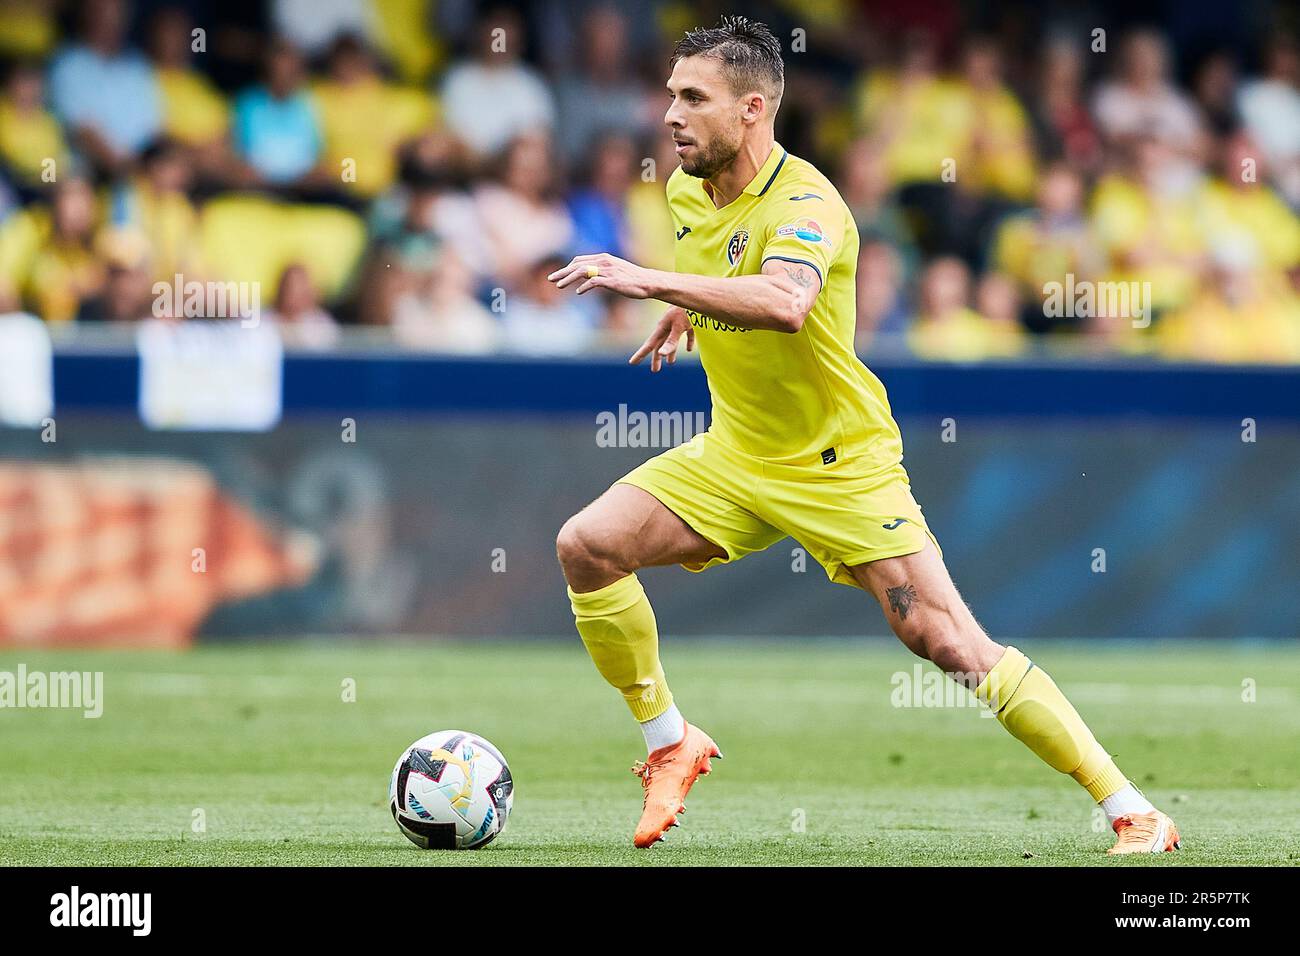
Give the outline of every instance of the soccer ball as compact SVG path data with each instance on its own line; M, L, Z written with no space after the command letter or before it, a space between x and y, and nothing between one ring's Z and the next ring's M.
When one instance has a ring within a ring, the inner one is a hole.
M444 730L419 738L402 754L392 772L389 791L389 808L401 832L421 849L471 849L486 846L505 828L513 802L513 782L506 760L492 744L481 737L457 730Z

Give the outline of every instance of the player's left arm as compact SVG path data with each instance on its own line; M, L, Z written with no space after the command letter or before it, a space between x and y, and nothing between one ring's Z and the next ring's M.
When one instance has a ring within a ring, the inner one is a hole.
M801 329L821 287L821 275L809 264L773 257L764 262L761 274L730 277L717 277L644 268L612 255L602 253L578 256L547 278L562 289L579 282L578 295L599 287L630 298L653 298L745 328L795 333Z

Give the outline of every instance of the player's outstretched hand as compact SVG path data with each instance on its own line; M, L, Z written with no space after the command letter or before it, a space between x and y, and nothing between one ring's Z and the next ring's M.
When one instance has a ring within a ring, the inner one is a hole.
M629 364L638 364L649 354L651 358L651 372L658 372L665 360L669 365L675 362L679 341L685 332L687 352L693 350L695 338L693 329L688 316L684 309L675 306L670 308L659 321L654 330L639 349L629 358Z
M580 295L595 288L602 288L629 298L640 299L652 297L653 292L650 280L654 272L607 253L577 255L566 265L547 276L548 280L554 282L559 289L581 282L576 291Z

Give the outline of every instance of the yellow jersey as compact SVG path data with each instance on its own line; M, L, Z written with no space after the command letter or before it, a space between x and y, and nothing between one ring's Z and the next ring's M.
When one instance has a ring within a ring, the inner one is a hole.
M775 144L769 156L738 198L718 209L704 189L704 181L676 169L665 187L677 237L675 263L678 272L727 277L761 273L764 262L773 259L805 263L821 276L822 286L800 332L793 334L744 328L688 310L712 398L711 436L736 450L765 461L859 473L882 469L902 460L901 439L882 384L853 351L856 320L855 279L859 239L851 212L830 182L815 167Z

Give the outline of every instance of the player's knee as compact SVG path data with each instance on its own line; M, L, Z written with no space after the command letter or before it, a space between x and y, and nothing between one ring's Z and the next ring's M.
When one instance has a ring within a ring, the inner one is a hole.
M576 569L587 557L587 548L580 516L574 515L568 519L557 534L556 543L556 552L558 561L567 574L572 569Z
M557 556L566 577L572 583L605 577L618 573L621 569L617 554L611 546L607 536L602 534L581 513L570 518L560 530L556 540Z
M980 646L989 640L982 633L977 634L949 614L937 613L929 616L917 636L917 643L924 649L924 656L947 674L974 674L980 671L984 656Z
M961 642L954 634L939 632L927 636L925 643L926 657L946 673L964 672L966 668L967 658Z

